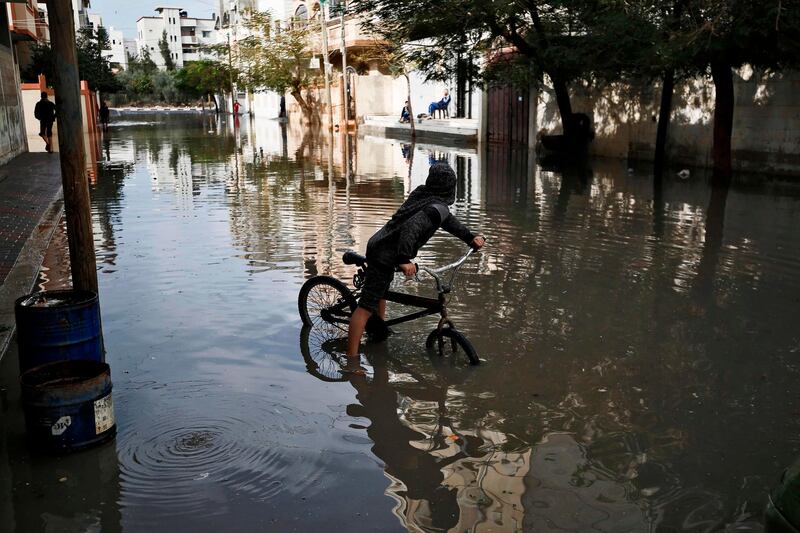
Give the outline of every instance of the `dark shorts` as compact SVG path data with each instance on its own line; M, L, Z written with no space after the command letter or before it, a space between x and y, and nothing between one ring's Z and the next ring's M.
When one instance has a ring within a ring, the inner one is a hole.
M53 129L53 122L40 121L40 134L38 135L44 136L51 137Z
M359 306L368 310L374 313L378 311L378 303L385 295L389 289L394 276L394 270L383 266L373 265L367 268L366 276L359 301Z

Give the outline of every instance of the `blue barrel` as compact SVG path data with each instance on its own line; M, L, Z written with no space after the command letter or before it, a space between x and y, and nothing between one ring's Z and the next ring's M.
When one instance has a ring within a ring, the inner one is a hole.
M90 291L70 290L39 291L18 299L15 304L15 313L17 328L17 340L19 348L20 372L46 363L65 360L88 360L100 362L104 361L104 354L98 295Z
M58 453L69 452L106 441L114 437L116 432L112 395L112 385L109 366L105 363L94 361L79 360L50 363L33 368L22 374L21 379L22 401L28 435L34 447Z

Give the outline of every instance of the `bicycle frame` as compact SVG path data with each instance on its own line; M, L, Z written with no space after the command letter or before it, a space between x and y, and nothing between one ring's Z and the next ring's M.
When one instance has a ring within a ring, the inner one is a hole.
M445 324L453 325L447 315L445 295L451 292L453 283L458 270L474 251L470 249L465 255L456 262L434 269L420 266L415 279L419 280L419 272L423 272L432 276L436 282L438 298L429 298L391 290L386 293L384 299L388 302L396 303L408 306L421 308L422 310L385 321L387 327L424 317L437 314L441 315L439 330ZM342 302L337 305L322 311L323 319L333 323L348 324L350 316L347 302ZM445 281L443 274L448 271L452 271L448 280ZM351 292L357 298L360 285L356 283L357 289ZM363 270L359 269L357 276L363 274Z

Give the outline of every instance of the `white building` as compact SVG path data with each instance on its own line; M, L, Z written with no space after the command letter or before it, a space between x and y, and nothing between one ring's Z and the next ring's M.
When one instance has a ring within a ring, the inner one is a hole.
M157 66L162 69L166 68L165 61L160 52L159 43L165 31L171 57L177 68L182 67L188 62L211 57L207 52L202 51L201 47L216 44L218 40L215 28L215 20L211 18L197 18L189 17L187 11L178 7L156 7L157 16L140 17L137 22L137 35L136 44L139 51L146 49Z
M108 35L110 48L102 51L102 55L111 63L112 68L126 70L127 68L127 59L124 36L122 32L111 27L108 31Z
M247 11L269 12L275 20L285 24L293 15L295 8L296 0L218 0L217 11L215 22L218 44L226 44L230 40L235 48L236 42L253 34L246 26L246 15ZM278 115L281 96L273 91L260 91L248 94L243 90L236 90L236 99L240 105L240 113L274 118ZM222 109L230 109L230 99L229 95L217 102Z
M94 13L87 13L87 26L95 31L100 27L103 26L102 19L101 15Z
M73 15L76 33L81 29L89 25L88 14L88 9L90 6L90 0L72 0Z

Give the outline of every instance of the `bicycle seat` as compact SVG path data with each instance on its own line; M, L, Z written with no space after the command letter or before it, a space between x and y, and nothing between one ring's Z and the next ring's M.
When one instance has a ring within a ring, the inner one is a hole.
M348 251L344 253L342 258L344 265L356 265L362 267L365 265L367 260L366 257L359 254L353 251Z

